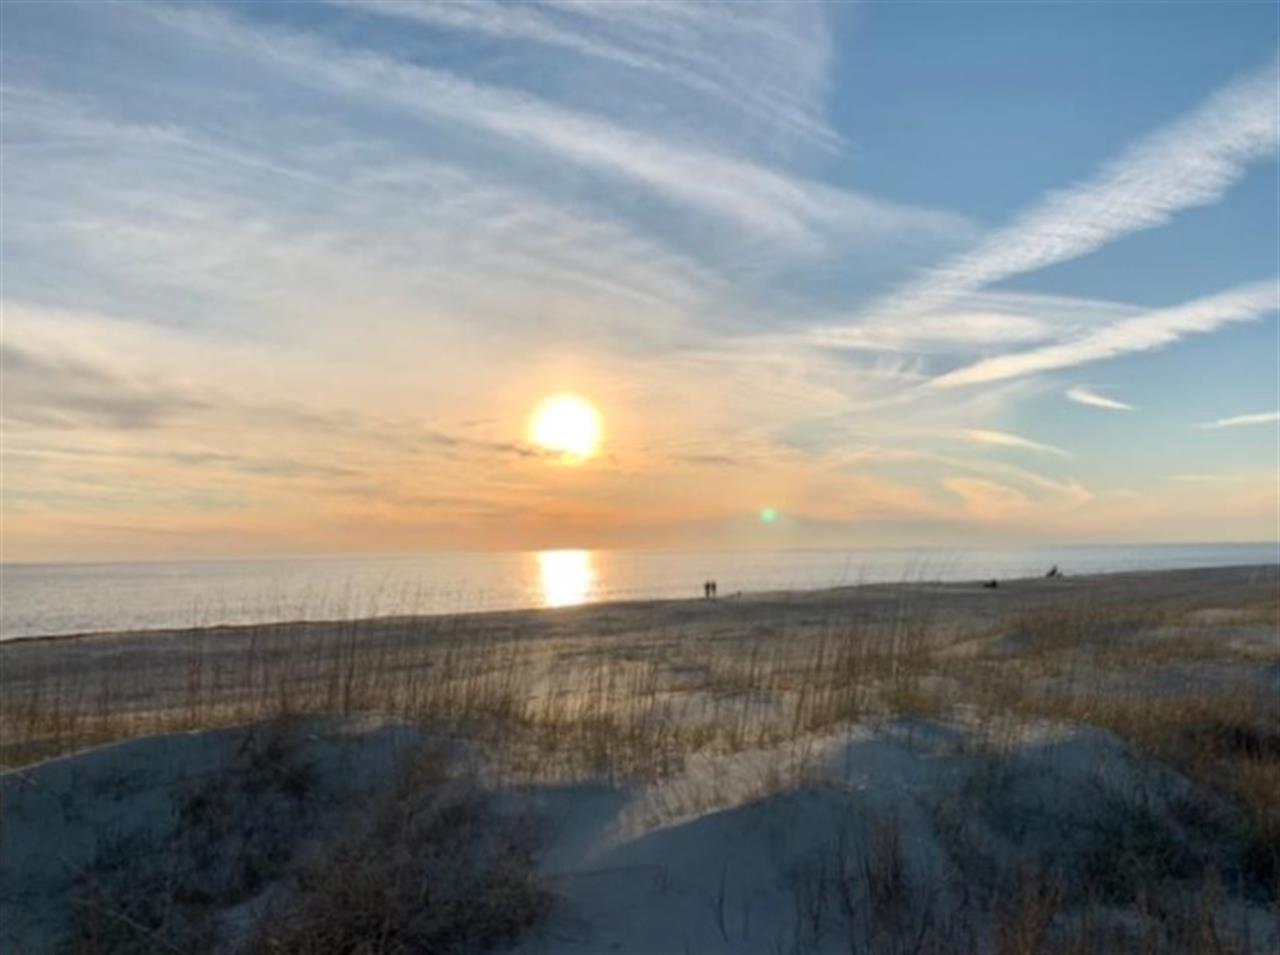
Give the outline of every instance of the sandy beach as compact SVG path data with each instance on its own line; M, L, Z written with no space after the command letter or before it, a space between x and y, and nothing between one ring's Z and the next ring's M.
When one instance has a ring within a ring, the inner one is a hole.
M912 640L948 650L952 654L967 652L962 637L980 642L1039 612L1117 613L1137 618L1201 614L1201 620L1232 619L1234 608L1264 606L1276 600L1280 566L1255 566L1010 580L993 589L980 582L886 584L683 600L596 604L570 608L420 617L398 617L111 633L0 642L0 691L11 702L54 682L79 685L83 704L101 707L106 693L114 710L165 709L189 704L193 666L201 668L203 697L209 705L236 700L264 682L297 690L331 675L320 664L340 659L353 668L352 682L365 682L433 660L447 650L509 668L514 658L545 673L603 653L658 652L657 666L677 672L688 652L742 654L757 645L774 644L772 652L804 652L815 640L852 631L871 643L909 630ZM1246 626L1231 631L1233 640L1266 644L1273 634Z
M1065 952L1206 952L1218 937L1249 939L1229 952L1267 952L1280 938L1274 889L1280 877L1280 567L1274 565L957 584L906 584L517 612L96 634L0 644L4 772L0 777L0 917L7 951L142 949L253 952L328 950L366 936L357 912L394 921L405 951L447 950L456 935L475 948L529 952ZM420 904L420 891L450 899L447 920Z

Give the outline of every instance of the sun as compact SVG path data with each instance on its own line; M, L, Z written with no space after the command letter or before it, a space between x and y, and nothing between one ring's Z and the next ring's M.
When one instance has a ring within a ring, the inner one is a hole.
M539 404L530 418L529 439L535 445L561 456L564 460L576 463L597 456L602 436L602 419L600 413L589 401L571 394L562 394L547 398Z

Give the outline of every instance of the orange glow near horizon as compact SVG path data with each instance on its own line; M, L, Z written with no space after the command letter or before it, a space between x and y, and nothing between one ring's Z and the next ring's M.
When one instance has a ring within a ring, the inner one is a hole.
M602 437L602 418L595 406L583 398L570 394L561 394L546 399L537 406L530 420L528 434L531 442L541 448L556 454L566 463L579 463L598 455Z

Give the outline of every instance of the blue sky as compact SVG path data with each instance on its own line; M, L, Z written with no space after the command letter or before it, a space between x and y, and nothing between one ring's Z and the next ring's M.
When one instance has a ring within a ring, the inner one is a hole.
M564 546L834 546L1273 539L1280 533L1279 9L1274 3L421 3L354 0L287 4L5 3L2 14L5 559ZM602 455L572 468L529 445L526 419L543 396L568 391L595 402L606 424ZM754 516L767 505L782 516L765 527Z

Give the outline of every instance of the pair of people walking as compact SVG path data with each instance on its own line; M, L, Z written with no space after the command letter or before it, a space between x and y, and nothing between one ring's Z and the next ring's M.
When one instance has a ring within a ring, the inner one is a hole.
M704 581L704 597L708 599L716 598L717 594L717 582L713 580Z

